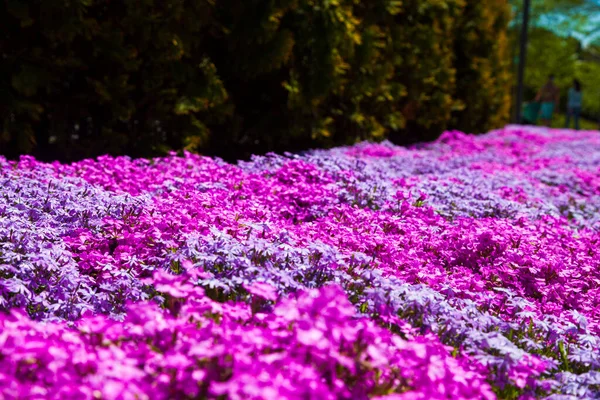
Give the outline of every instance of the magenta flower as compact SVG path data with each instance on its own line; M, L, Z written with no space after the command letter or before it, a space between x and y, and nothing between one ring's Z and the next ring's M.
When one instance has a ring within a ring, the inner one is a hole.
M598 398L600 377L600 146L598 133L511 126L478 136L446 131L438 141L404 149L387 142L305 152L301 155L265 155L234 165L188 153L149 160L107 156L66 165L41 163L28 156L17 162L0 159L0 398L234 398L389 399Z
M275 301L278 297L276 289L272 286L266 283L262 282L254 282L251 284L244 284L243 287L250 293L263 299L271 301Z

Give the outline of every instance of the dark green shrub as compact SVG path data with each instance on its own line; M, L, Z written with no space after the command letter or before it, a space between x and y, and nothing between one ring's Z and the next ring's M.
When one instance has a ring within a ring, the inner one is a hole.
M506 50L507 5L505 1L466 2L462 0L336 0L183 0L165 1L54 0L23 2L12 0L0 3L0 26L6 27L6 34L0 38L0 124L0 152L12 156L30 152L41 158L75 159L107 153L151 156L183 148L233 159L267 151L286 151L388 138L403 143L433 139L448 127L480 132L502 124L508 116L509 102Z

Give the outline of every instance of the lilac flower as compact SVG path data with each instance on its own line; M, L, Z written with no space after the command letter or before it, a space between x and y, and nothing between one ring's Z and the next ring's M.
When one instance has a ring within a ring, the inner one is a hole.
M34 396L52 398L195 398L221 396L233 398L400 398L404 399L471 398L599 398L597 375L600 370L600 230L600 140L596 132L575 132L511 126L476 137L448 131L436 142L403 149L388 142L311 151L301 155L268 155L235 165L187 153L149 160L105 156L68 165L40 163L28 156L15 163L0 158L0 310L0 397Z

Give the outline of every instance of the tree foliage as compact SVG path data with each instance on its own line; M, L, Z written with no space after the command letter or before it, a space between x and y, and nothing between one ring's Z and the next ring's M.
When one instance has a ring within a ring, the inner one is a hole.
M459 24L455 48L458 82L457 96L463 103L462 110L454 114L454 125L467 132L484 132L506 123L511 106L511 94L509 89L512 78L510 71L509 37L506 27L510 20L511 14L504 3L493 0L481 0L476 2L467 2L466 6Z
M530 33L530 39L528 47L528 60L525 77L526 91L526 101L531 101L540 87L546 82L550 74L554 74L556 83L561 91L561 111L565 112L566 106L568 89L572 86L573 79L577 79L581 82L583 90L583 115L595 119L600 111L600 64L591 58L585 57L579 41L571 37L562 37L549 30L541 28L533 28Z
M534 27L551 27L555 32L560 31L568 34L573 33L577 33L585 35L592 34L598 29L596 24L591 20L600 12L600 2L597 0L530 0L530 24ZM509 0L515 16L521 17L524 5L524 0Z
M448 127L481 132L507 121L508 101L505 94L508 77L506 29L509 9L506 1L467 2L463 0L254 0L148 0L117 2L106 0L40 0L28 2L9 0L0 3L0 25L6 28L0 40L0 149L3 154L33 153L41 158L75 159L105 153L149 156L180 148L224 156L231 159L269 151L289 151L389 137L403 143L432 139Z

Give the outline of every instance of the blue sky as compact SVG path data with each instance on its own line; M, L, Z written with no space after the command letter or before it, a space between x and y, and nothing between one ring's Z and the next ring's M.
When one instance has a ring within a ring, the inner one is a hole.
M600 39L600 32L595 33L597 34L587 36L573 31L569 29L565 29L565 25L560 22L568 22L568 16L554 15L550 15L541 19L540 24L555 31L558 34L566 36L574 36L581 40L584 46L595 40ZM600 27L600 12L595 15L590 16L587 26L578 27L583 31L595 28ZM600 0L590 0L590 2L598 5L600 10Z

